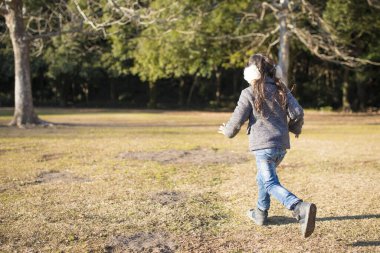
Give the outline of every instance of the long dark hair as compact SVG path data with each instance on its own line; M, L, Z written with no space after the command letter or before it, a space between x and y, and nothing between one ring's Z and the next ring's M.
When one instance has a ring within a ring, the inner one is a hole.
M274 61L266 55L260 54L255 54L250 57L248 62L247 67L252 65L252 63L256 65L261 75L260 79L255 80L251 83L255 97L254 105L257 112L262 115L264 114L263 107L264 102L266 98L265 91L265 78L269 77L273 79L278 91L277 94L278 102L285 111L287 100L287 90L286 86L280 79L276 77L276 65Z

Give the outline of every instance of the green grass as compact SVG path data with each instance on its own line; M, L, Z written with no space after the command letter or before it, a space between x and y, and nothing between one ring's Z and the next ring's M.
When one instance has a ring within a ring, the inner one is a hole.
M244 130L232 140L217 134L218 125L228 120L230 113L145 111L129 110L95 110L45 109L37 111L43 119L56 123L54 127L23 129L5 127L11 118L12 112L3 108L0 112L0 202L0 252L54 251L79 252L145 251L218 252L380 252L380 115L326 113L307 111L303 133L298 140L292 137L292 148L278 169L279 176L283 184L301 198L316 203L318 210L317 228L309 239L301 238L298 225L291 217L291 213L274 200L270 211L271 223L266 227L257 227L245 217L246 210L254 207L257 194L255 180L255 161L247 151L248 142ZM205 150L206 154L201 162L194 160L161 162L144 159L144 155L170 151L174 152ZM212 163L217 161L212 152L232 158L237 155L250 158L239 162ZM142 153L140 159L124 159L119 155L126 152Z

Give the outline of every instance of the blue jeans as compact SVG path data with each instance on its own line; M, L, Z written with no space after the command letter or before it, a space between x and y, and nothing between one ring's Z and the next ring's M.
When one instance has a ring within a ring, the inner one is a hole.
M282 186L279 181L276 170L277 167L283 159L286 153L286 150L277 148L271 148L269 149L265 149L253 151L256 158L257 168L257 172L258 198L257 206L260 210L264 211L270 209L270 196L272 196L276 199L288 209L291 210L295 204L302 201Z

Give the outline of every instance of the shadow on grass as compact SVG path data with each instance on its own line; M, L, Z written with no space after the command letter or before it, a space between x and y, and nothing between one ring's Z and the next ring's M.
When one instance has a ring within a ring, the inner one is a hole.
M380 214L370 214L366 215L360 215L346 216L330 217L326 217L318 218L315 220L320 221L325 221L342 220L353 220L370 219L380 219Z
M380 214L370 214L368 215L363 215L343 216L324 217L318 218L317 216L316 220L317 222L330 221L354 220L373 219L380 219ZM296 219L292 218L293 217L279 216L273 216L268 218L268 225L284 225L293 223L297 223Z
M99 127L100 128L104 127L109 128L150 128L154 127L171 128L194 128L209 127L213 127L217 128L218 124L207 124L209 123L201 124L185 124L167 123L169 124L153 123L142 124L136 123L81 123L74 123L54 122L48 122L52 124L51 126L42 126L38 125L34 126L29 126L26 128L38 128L61 127L91 127L95 128ZM5 123L4 124L0 123L0 128L12 128L12 127ZM18 127L14 127L13 128L17 128Z
M53 123L54 126L78 127L117 127L138 128L144 128L161 127L176 128L197 127L217 127L217 124L207 124L209 123L201 124L186 124L170 123L166 124L156 123L148 123L144 124L136 123L115 123L111 124L103 123Z
M349 245L350 246L358 247L369 246L380 246L380 241L358 241L354 243Z

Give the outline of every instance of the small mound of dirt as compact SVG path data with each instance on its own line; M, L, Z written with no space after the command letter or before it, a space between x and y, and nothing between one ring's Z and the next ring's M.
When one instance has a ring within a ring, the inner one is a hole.
M151 252L170 253L174 252L178 248L175 244L167 235L160 233L148 233L140 232L127 237L121 236L111 237L109 241L105 247L104 246L104 251L108 253L113 252Z
M11 149L0 149L0 155L1 155L7 152L11 151Z
M152 201L157 202L162 205L171 205L175 204L181 200L185 197L183 193L172 191L161 191L163 192L159 192L152 195L151 198Z
M133 159L147 161L155 161L166 164L190 163L195 164L230 164L246 162L249 158L245 155L239 154L227 151L219 151L216 149L194 149L192 150L167 150L156 152L128 152L122 153L117 157L124 159Z
M42 162L58 159L60 158L65 154L61 153L51 153L49 154L43 154L38 160L38 162Z
M77 177L72 174L68 172L62 171L46 171L39 174L34 182L35 184L46 183L52 183L63 182L67 183L76 182L89 182L90 180L86 178Z

